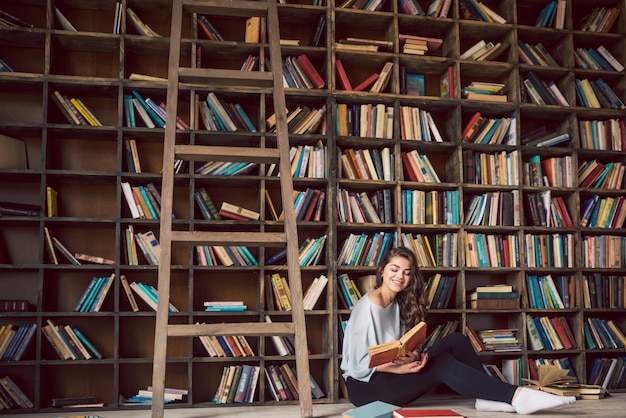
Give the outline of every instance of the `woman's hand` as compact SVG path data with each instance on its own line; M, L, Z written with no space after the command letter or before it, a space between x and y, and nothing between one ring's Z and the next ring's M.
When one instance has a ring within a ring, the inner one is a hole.
M377 372L385 372L397 374L402 374L417 373L423 369L426 365L428 360L428 353L418 354L420 353L411 353L404 357L396 358L393 362L377 367Z

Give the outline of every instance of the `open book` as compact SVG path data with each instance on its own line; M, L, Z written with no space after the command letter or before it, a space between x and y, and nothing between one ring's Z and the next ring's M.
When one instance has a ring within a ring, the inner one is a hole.
M538 374L538 380L526 379L527 378L522 379L532 387L547 392L563 396L576 396L579 392L575 385L570 384L577 381L576 377L568 375L570 369L562 369L557 366L551 365L539 365L537 370Z
M404 334L399 340L373 346L368 348L368 352L370 357L369 367L371 368L393 361L395 358L405 356L407 352L413 351L419 346L425 342L426 338L426 322L420 322Z

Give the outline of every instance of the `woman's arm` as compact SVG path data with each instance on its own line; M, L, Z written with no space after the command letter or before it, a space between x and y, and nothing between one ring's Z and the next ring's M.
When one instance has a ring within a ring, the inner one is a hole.
M376 372L380 372L398 374L402 374L417 373L425 367L428 360L428 353L420 354L416 352L405 357L397 358L395 361L381 365L376 368Z

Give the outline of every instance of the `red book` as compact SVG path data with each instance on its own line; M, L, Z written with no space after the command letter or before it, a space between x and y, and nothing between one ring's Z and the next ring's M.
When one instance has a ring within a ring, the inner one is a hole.
M472 129L477 123L481 116L481 112L476 112L471 118L463 130L462 135L462 140L464 140L469 136Z
M409 177L410 180L416 182L417 178L415 174L409 161L409 158L406 152L402 152L401 155L404 167L405 167L405 171Z
M348 91L352 91L353 89L340 59L336 59L335 64L338 77L340 84L343 89Z
M378 79L379 75L378 73L374 73L369 77L353 89L355 90L353 91L361 91L366 89L367 88Z
M324 81L309 59L305 54L302 54L297 57L298 61L315 87L319 89L325 85Z
M563 345L563 349L570 349L574 347L574 344L570 340L564 328L563 324L559 321L558 317L551 317L550 321L555 330L560 341Z
M220 208L219 213L222 217L226 219L237 220L245 221L249 221L252 220L243 216L231 213L221 209Z
M458 413L454 411L448 409L444 410L440 409L400 409L392 411L392 418L408 418L415 417L426 418L449 417L459 417L464 418L465 416Z
M587 188L593 184L598 179L605 169L605 166L602 164L598 164L581 182L579 185L580 188Z
M319 221L321 220L324 206L325 197L325 193L324 191L320 191L320 195L317 201L316 206L315 213L314 211L313 221Z
M304 221L308 221L312 220L312 217L315 209L317 205L317 202L322 191L318 189L314 189L312 193L313 193L313 195L309 203L303 218L302 220Z

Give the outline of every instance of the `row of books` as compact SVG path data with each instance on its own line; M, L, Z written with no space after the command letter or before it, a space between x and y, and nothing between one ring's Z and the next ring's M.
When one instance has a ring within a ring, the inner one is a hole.
M322 259L323 252L328 234L325 234L316 238L308 237L299 245L299 261L301 266L308 266L317 265ZM276 264L282 261L286 258L286 248L274 254L267 259L267 264Z
M506 226L518 226L520 220L518 215L520 203L519 200L519 191L515 190L508 192L504 192L498 191L475 195L470 199L467 211L465 215L465 225Z
M362 295L355 282L351 279L347 273L341 273L337 278L337 282L339 290L338 294L339 298L347 309L352 309L354 306L362 296Z
M413 236L410 234L401 234L401 238L403 245L412 249L419 257L422 261L424 267L432 267L436 266L447 267L454 267L458 266L458 257L459 249L458 234L451 232L443 234L435 234L429 237L421 234L416 234Z
M448 321L444 323L438 324L430 333L422 349L424 353L429 350L436 342L440 340L447 335L457 331L459 323L458 319L452 321Z
M588 382L595 385L599 385L605 389L621 389L626 387L626 366L625 364L626 358L622 357L615 357L611 358L603 357L595 357L591 362L591 369L589 373L589 377Z
M129 182L121 182L121 187L127 204L133 219L146 219L157 220L160 218L161 202L160 192L153 183L137 186L131 186Z
M68 325L58 325L48 318L47 324L42 327L42 331L60 358L64 360L86 360L94 358L102 359L103 356L78 328L72 327Z
M588 349L611 349L624 348L626 345L626 338L621 329L617 326L613 320L609 320L598 318L586 318L584 326L586 344Z
M424 290L428 303L427 305L429 309L446 309L454 292L454 285L456 280L456 276L445 276L438 273L432 276L426 281Z
M303 135L320 133L321 134L325 134L326 124L326 104L319 108L311 108L305 105L296 107L293 111L288 111L287 118L287 125L289 134ZM269 132L276 133L275 119L275 115L271 115L266 122Z
M576 278L573 276L564 276L562 275L553 277L549 274L544 276L530 275L526 276L529 305L533 309L567 309L576 307Z
M626 217L626 203L623 196L600 198L597 194L585 200L581 214L580 226L594 228L622 228Z
M130 289L142 300L153 310L156 311L158 302L158 291L154 286L145 284L141 282L132 281L129 285ZM170 301L168 308L168 312L180 312Z
M337 264L345 266L376 266L388 249L392 246L394 239L393 234L388 232L376 232L371 237L366 234L349 234L345 239L343 243L337 259Z
M370 193L364 192L355 192L340 188L337 194L338 220L342 222L377 223L391 223L391 215L392 211L391 204L391 189L378 190Z
M626 237L609 235L601 235L599 236L583 236L581 248L582 252L584 268L623 268L626 264Z
M622 119L613 118L606 120L579 120L579 125L580 147L586 149L622 151L626 148L626 120Z
M517 235L499 235L479 233L470 233L465 230L465 258L466 266L471 267L516 267L520 266L520 246Z
M550 157L542 158L538 155L533 155L522 163L523 173L523 181L525 185L540 187L559 187L570 188L574 187L574 178L571 173L572 163L572 157L568 155L560 157Z
M139 265L137 247L139 247L141 253L148 264L155 266L159 264L160 258L160 244L153 231L139 232L135 233L132 225L129 225L125 233L125 252L129 265Z
M528 333L529 342L532 350L565 350L574 349L578 347L576 340L566 319L564 316L551 316L533 317L526 314L526 326Z
M552 66L559 67L558 63L541 43L531 44L518 40L517 49L520 60L521 63L530 65L547 66Z
M529 71L522 80L526 94L526 96L529 100L529 102L540 105L547 105L570 106L570 105L556 83L552 81L545 81L538 76L534 71Z
M133 89L130 94L123 94L124 114L126 122L126 126L133 128L138 127L137 119L141 120L144 126L148 128L164 128L167 118L166 113L167 109L164 102L157 103L149 97L144 99L138 91ZM178 116L176 124L178 129L188 130L191 127Z
M404 106L400 106L400 119L401 139L431 142L442 142L444 141L437 126L434 121L430 112L416 107Z
M71 98L66 95L61 94L57 89L51 95L52 100L70 124L92 126L103 126L99 120L79 98L71 97Z
M416 149L408 152L404 151L401 152L401 156L403 164L403 170L410 181L432 183L442 183L434 167L431 163L430 160L426 154L420 154Z
M567 0L552 0L541 9L536 19L534 26L539 27L545 27L557 29L563 29L564 27L567 4Z
M612 7L596 6L591 12L583 17L579 23L579 29L583 31L607 33L611 30L620 12L618 7Z
M288 56L282 59L283 80L284 87L289 88L319 89L324 88L325 82L306 54L301 54L296 57ZM269 71L271 71L271 65L268 59L266 61Z
M625 168L623 163L619 161L603 163L595 160L586 161L581 164L578 169L578 183L580 188L608 189L613 190L623 187L624 175Z
M610 71L620 72L624 70L624 66L615 58L607 48L601 45L596 49L592 48L574 48L574 55L577 66L583 69Z
M240 403L249 403L253 402L258 385L258 381L260 373L260 366L254 366L246 364L225 366L223 370L221 379L212 401L217 404Z
M218 98L214 92L208 92L205 101L200 100L198 94L196 97L196 107L198 111L200 119L205 129L209 131L220 131L233 132L237 131L244 132L257 132L257 128L245 111L243 107L238 103L226 102L223 98Z
M480 40L460 54L460 59L464 59L478 61L486 61L494 59L502 53L504 49L501 42L494 43L490 41Z
M351 136L388 139L393 138L393 130L394 106L387 106L382 103L374 104L370 103L364 104L355 104L350 107L344 103L337 103L336 106L337 117L335 129L336 134L342 136Z
M0 379L0 404L3 409L27 409L35 407L32 402L10 376L5 376Z
M477 111L472 115L463 129L461 136L461 140L466 143L489 144L495 144L516 145L515 120L515 116L496 118L490 118L483 116L481 112Z
M552 227L569 228L573 228L573 223L568 209L562 196L552 196L550 189L544 192L528 194L527 198L531 222L526 223L530 225Z
M549 235L543 234L525 234L524 239L524 243L526 250L526 267L541 268L551 267L560 268L573 268L575 264L575 254L574 236L571 234L553 234Z
M329 280L323 273L321 276L315 277L305 291L303 295L303 309L306 311L310 311L314 309L324 290Z
M229 335L221 336L211 335L213 336L199 336L198 338L210 357L240 357L255 356L254 351L244 336Z
M202 215L205 220L223 220L213 201L209 195L205 187L199 187L194 190L194 198L199 208Z
M575 79L575 89L577 100L579 105L584 107L591 108L620 109L625 109L626 107L622 101L606 82L601 78L597 78L596 80L582 79Z
M18 326L11 324L0 326L0 361L19 361L29 344L37 328L37 324L22 324Z
M508 101L508 98L506 92L506 85L503 83L492 82L472 81L468 85L461 89L462 97L469 100L479 100L504 103Z
M459 198L458 191L454 190L442 191L433 190L429 191L403 189L401 192L401 222L407 224L451 225L460 225Z
M497 13L482 2L475 0L461 0L459 3L460 15L467 19L495 23L506 23L506 19Z
M112 285L115 278L115 272L109 276L95 277L91 280L89 284L85 289L73 309L74 312L99 312L106 297Z
M386 147L379 150L374 148L370 149L351 149L353 148L344 149L338 148L339 162L339 178L363 180L379 180L390 181L395 179L395 168L394 163L395 159L389 148Z
M327 156L328 154L327 147L320 142L315 145L304 145L292 146L289 153L291 165L291 173L292 177L303 178L325 178L328 174ZM273 163L268 166L265 176L280 176L279 164Z
M519 152L516 150L509 152L504 151L498 152L492 154L488 153L476 152L472 150L463 150L464 170L464 182L470 184L487 184L492 185L515 186L519 185Z
M255 266L259 264L256 258L246 246L214 246L200 245L195 247L198 265L203 266L216 266L220 265L227 266Z
M626 279L624 276L607 276L596 273L592 274L583 275L583 295L582 304L585 309L596 308L604 309L611 308L626 308L626 298L624 292L624 286Z
M257 167L258 163L244 162L212 161L208 161L197 169L196 170L197 174L209 176L228 176L243 175L247 174Z

